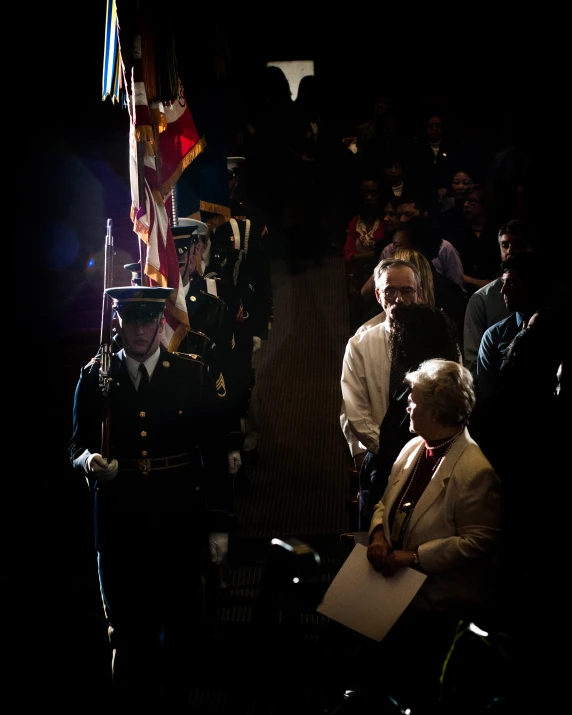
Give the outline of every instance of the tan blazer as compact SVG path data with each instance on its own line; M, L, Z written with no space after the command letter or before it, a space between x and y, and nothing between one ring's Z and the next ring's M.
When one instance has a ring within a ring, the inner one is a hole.
M491 465L465 428L437 469L414 509L405 530L403 550L418 550L420 566L427 578L411 605L414 609L431 610L442 610L465 605L486 606L492 598L499 546L501 521L501 483ZM386 539L391 543L389 526L383 516L390 513L415 465L424 441L420 436L407 443L394 463L384 495L375 507L369 533L382 523Z

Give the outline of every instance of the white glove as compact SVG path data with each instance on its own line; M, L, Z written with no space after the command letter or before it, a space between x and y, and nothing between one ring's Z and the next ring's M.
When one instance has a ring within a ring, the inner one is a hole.
M229 474L234 477L238 472L242 464L240 453L237 449L228 453Z
M228 548L229 534L221 532L213 532L209 534L209 545L211 560L214 565L222 565L225 560L228 553Z
M87 460L86 465L86 470L88 475L92 475L99 481L105 482L110 481L116 477L118 470L118 463L116 459L114 459L108 464L107 460L97 453L92 453Z
M262 343L262 339L261 338L257 336L253 336L253 352L255 352L260 348Z

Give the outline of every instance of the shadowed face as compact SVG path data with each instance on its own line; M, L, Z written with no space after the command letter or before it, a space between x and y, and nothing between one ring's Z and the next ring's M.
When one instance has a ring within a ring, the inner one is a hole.
M407 231L401 228L395 232L392 241L394 251L400 248L413 248Z
M414 202L406 202L408 203L399 204L397 207L397 212L401 223L405 223L416 217L420 215L421 211Z
M480 192L470 192L469 190L463 205L463 214L469 221L474 220L483 215L484 211L483 207L482 196Z
M442 120L437 116L432 116L428 121L426 127L426 134L428 141L433 142L437 142L442 138L443 128Z
M372 206L377 204L379 200L380 194L380 190L379 186L377 182L372 180L367 180L362 183L361 191L362 195L362 200L364 205Z
M508 311L514 312L525 311L529 305L530 299L529 289L525 281L520 275L520 272L517 268L503 272L502 279L501 293Z
M151 355L158 349L165 320L163 316L137 318L132 316L124 316L118 315L119 327L122 341L125 351L128 356L141 362Z
M501 262L504 262L508 257L532 250L531 247L524 237L517 234L501 234L499 240L499 244L501 255Z
M384 216L383 221L385 234L390 236L396 231L400 223L400 219L396 209L394 209L392 204L388 203L385 207L384 212Z
M375 290L376 297L386 314L388 321L391 321L392 312L395 305L400 302L411 303L417 302L418 298L418 287L415 275L409 266L398 266L391 267L382 275L379 288Z
M473 183L470 176L463 172L457 172L454 177L452 183L452 197L460 197L464 196L471 187Z

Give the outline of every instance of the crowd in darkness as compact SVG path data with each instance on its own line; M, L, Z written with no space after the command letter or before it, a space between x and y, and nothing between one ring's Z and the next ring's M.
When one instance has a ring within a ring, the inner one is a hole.
M565 240L558 236L558 252L564 259L562 269L547 259L553 228L548 216L546 145L532 115L500 107L495 126L480 122L482 115L473 115L429 101L416 114L385 86L377 85L367 96L370 115L343 128L335 121L317 77L303 77L295 101L283 72L267 67L259 100L247 107L232 138L234 151L246 158L250 196L262 209L269 229L270 249L292 275L321 266L325 255L344 255L349 324L345 361L362 340L360 331L373 331L386 318L384 302L375 291L384 283L384 259L405 258L427 277L421 287L427 293L418 301L436 307L451 320L458 348L458 360L468 369L477 398L467 425L471 435L499 477L503 492L503 514L499 606L522 657L517 660L527 674L536 649L551 652L554 623L533 618L526 636L516 616L515 604L525 605L529 616L547 606L551 599L532 564L544 559L556 564L544 548L562 538L558 517L546 513L539 535L530 502L547 491L543 475L558 475L565 469L563 450L569 390L564 363L569 361L562 328L571 297ZM362 477L364 456L383 450L383 438L355 446L363 436L343 409L341 419L355 471ZM356 398L346 386L345 362L341 388L346 402ZM376 426L393 397L391 391L375 420ZM376 403L380 396L367 396L359 404ZM531 691L532 698L541 698L540 686ZM376 374L376 364L364 367Z

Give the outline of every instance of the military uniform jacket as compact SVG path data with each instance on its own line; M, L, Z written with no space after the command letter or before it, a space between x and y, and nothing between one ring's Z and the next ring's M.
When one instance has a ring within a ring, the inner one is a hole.
M253 380L254 373L252 368L253 338L252 325L242 301L240 292L234 284L212 269L210 262L204 278L216 280L216 289L219 296L228 307L229 313L233 321L233 346L232 363L225 374L225 380L227 384L227 394L232 399L240 399L250 387Z
M214 271L226 280L231 282L237 287L249 321L252 334L267 340L269 327L273 320L273 299L269 260L264 243L265 226L259 221L246 218L237 219L232 218L214 231L211 241L212 249L209 271Z
M228 531L234 528L232 489L228 474L227 450L225 440L227 416L224 402L218 395L202 360L179 356L161 348L161 355L152 376L148 395L140 395L131 380L122 351L113 357L110 374L113 378L109 395L104 398L99 383L99 362L93 361L81 370L74 397L73 432L68 448L72 464L83 469L89 453L101 453L102 411L105 401L109 400L111 457L119 461L118 475L110 482L89 484L95 492L95 548L101 551L111 545L141 543L153 533L152 525L162 518L182 518L199 531Z
M233 284L221 279L216 273L208 273L206 277L196 276L192 279L186 299L190 325L190 330L179 346L178 351L185 353L197 353L205 359L216 383L219 394L224 394L233 403L247 388L252 378L252 334L244 319L244 311L238 291ZM215 280L216 296L208 292L207 277Z
M208 336L210 340L218 360L224 359L225 355L233 351L234 337L234 327L235 319L227 302L222 296L209 293L206 279L201 276L196 276L191 279L186 297L186 303L190 326L191 330L200 332ZM180 352L189 352L184 350L179 345Z

